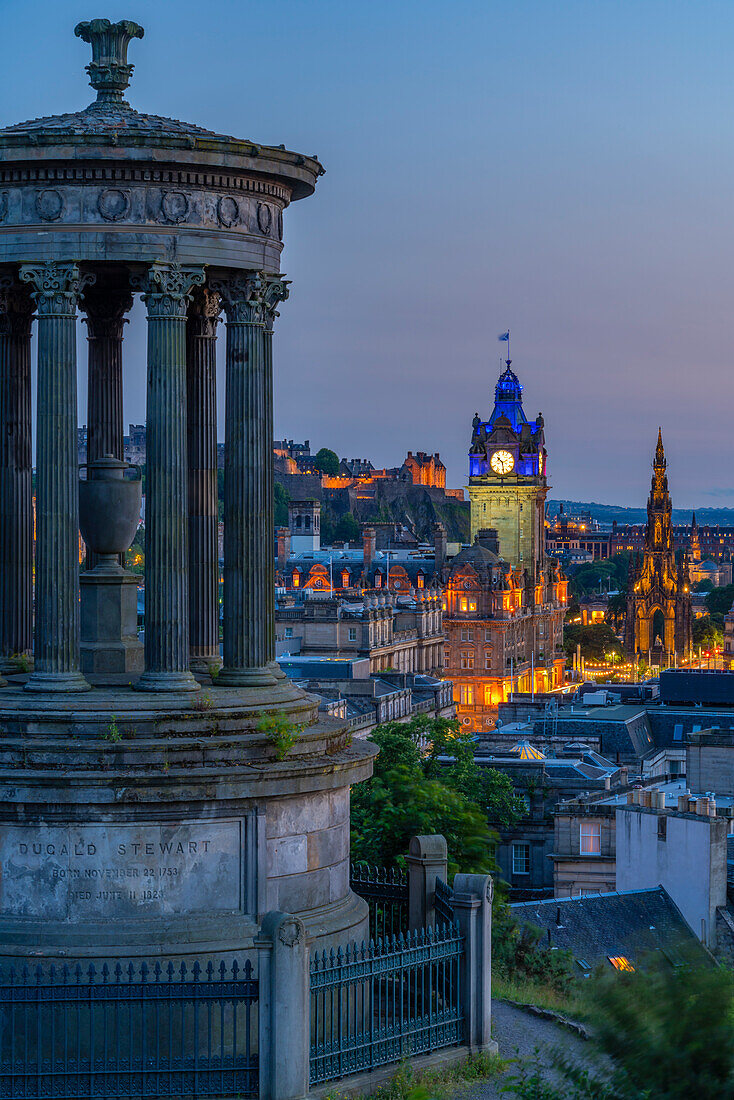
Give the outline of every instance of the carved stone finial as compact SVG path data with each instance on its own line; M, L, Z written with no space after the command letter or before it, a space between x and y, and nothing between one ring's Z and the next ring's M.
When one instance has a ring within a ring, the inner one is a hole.
M97 92L97 102L123 102L123 93L129 84L134 66L127 62L127 51L130 41L134 38L144 38L144 29L135 22L124 20L113 24L106 18L77 23L74 34L92 45L92 62L85 68L90 78L90 84Z

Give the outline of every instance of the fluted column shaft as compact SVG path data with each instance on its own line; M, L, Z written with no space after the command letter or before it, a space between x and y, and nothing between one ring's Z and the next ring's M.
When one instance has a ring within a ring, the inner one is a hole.
M132 308L132 296L127 289L95 286L85 292L81 305L88 327L87 437L87 463L91 463L107 454L121 460L124 456L122 353L123 330L126 319L125 314ZM93 551L87 550L87 570L96 567L97 558Z
M31 383L30 342L33 305L28 288L8 275L0 278L0 670L13 668L9 658L16 654L28 654L32 651L33 613L33 544Z
M219 639L219 600L217 457L216 334L221 306L218 292L202 287L193 293L188 313L186 333L188 453L189 611L189 649L191 670L204 674L220 664Z
M265 519L266 527L265 539L269 551L265 562L266 612L269 626L268 635L268 662L272 662L276 677L281 678L285 676L275 662L275 570L274 562L275 544L274 519L274 471L273 454L274 420L273 339L274 322L278 314L277 305L288 298L289 290L288 282L280 278L270 277L267 282L264 298L264 382L265 404L265 440L267 452L263 457L267 478L265 498L268 505Z
M134 286L142 291L148 314L148 371L146 436L145 583L145 672L136 686L141 690L162 691L196 690L199 686L188 668L189 631L187 529L186 370L186 317L191 288L204 282L204 269L154 262L145 275L135 280Z
M76 312L80 293L93 276L80 273L78 264L48 262L20 266L20 279L29 284L38 313L37 424L36 443L36 533L35 667L25 689L39 691L80 691L90 687L79 671L79 544L77 447Z
M241 273L216 286L220 289L227 319L224 514L224 581L223 666L218 683L267 687L276 681L272 669L267 667L273 656L273 622L268 610L272 605L268 587L273 549L268 540L268 518L273 504L267 497L269 483L267 449L272 448L272 440L267 440L267 412L264 319L266 282L259 273Z

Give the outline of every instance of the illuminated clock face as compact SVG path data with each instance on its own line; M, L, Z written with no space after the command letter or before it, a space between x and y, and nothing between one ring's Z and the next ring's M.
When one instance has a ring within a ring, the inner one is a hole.
M493 453L491 457L490 464L493 471L500 475L505 475L512 471L514 464L514 457L508 450L498 450Z

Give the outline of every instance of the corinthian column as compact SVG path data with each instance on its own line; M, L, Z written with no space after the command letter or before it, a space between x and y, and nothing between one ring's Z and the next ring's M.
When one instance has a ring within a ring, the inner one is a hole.
M189 642L190 666L195 672L206 673L220 664L218 587L219 582L218 537L216 376L216 333L221 307L219 293L208 288L199 288L193 294L188 313L186 335L187 371L189 577Z
M135 279L134 288L142 290L148 314L148 374L146 436L145 581L145 672L136 685L139 690L160 691L196 690L199 686L188 668L189 628L187 538L186 357L186 315L192 287L204 283L204 268L154 262L144 276Z
M95 276L81 273L76 263L47 262L20 266L20 279L29 284L38 314L37 425L36 454L36 534L35 666L26 691L87 691L89 685L79 671L79 567L76 352L76 310L81 291Z
M272 660L274 643L273 639L272 596L267 586L272 575L271 500L267 497L270 483L269 460L273 434L268 435L264 322L266 281L259 273L234 273L226 282L218 283L227 317L224 515L224 621L223 640L224 664L217 683L246 686L269 686L276 683L272 668L267 667Z
M95 286L85 292L81 305L88 327L87 463L91 463L108 454L120 460L124 458L123 429L122 341L126 313L132 308L132 294L125 288ZM87 569L93 569L98 562L92 551L87 550Z
M30 342L33 305L28 288L11 276L1 276L0 281L0 671L14 669L10 658L17 654L30 654L32 650L33 593L33 539Z
M274 492L273 458L274 421L273 408L273 358L272 349L275 318L279 316L277 305L286 300L289 294L289 283L282 278L272 277L267 280L264 298L264 344L265 442L268 452L262 455L267 477L265 498L268 503L266 518L266 544L271 548L266 560L266 583L267 603L266 612L269 624L267 661L271 666L276 677L282 679L285 675L275 660L274 629L274 595L275 585L274 562L274 540L273 506Z

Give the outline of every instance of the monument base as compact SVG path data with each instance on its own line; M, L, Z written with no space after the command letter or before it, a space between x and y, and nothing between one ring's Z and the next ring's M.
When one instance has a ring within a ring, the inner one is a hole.
M61 696L29 696L18 683L0 689L0 726L4 731L0 761L0 957L75 960L243 958L264 914L272 910L298 914L318 947L368 936L367 906L349 887L349 786L371 775L374 745L352 737L342 723L319 715L316 700L285 680L266 690L211 687L193 697L97 687L75 699L73 710ZM260 730L263 714L274 711L292 724L298 737L286 758L279 761L272 739Z

